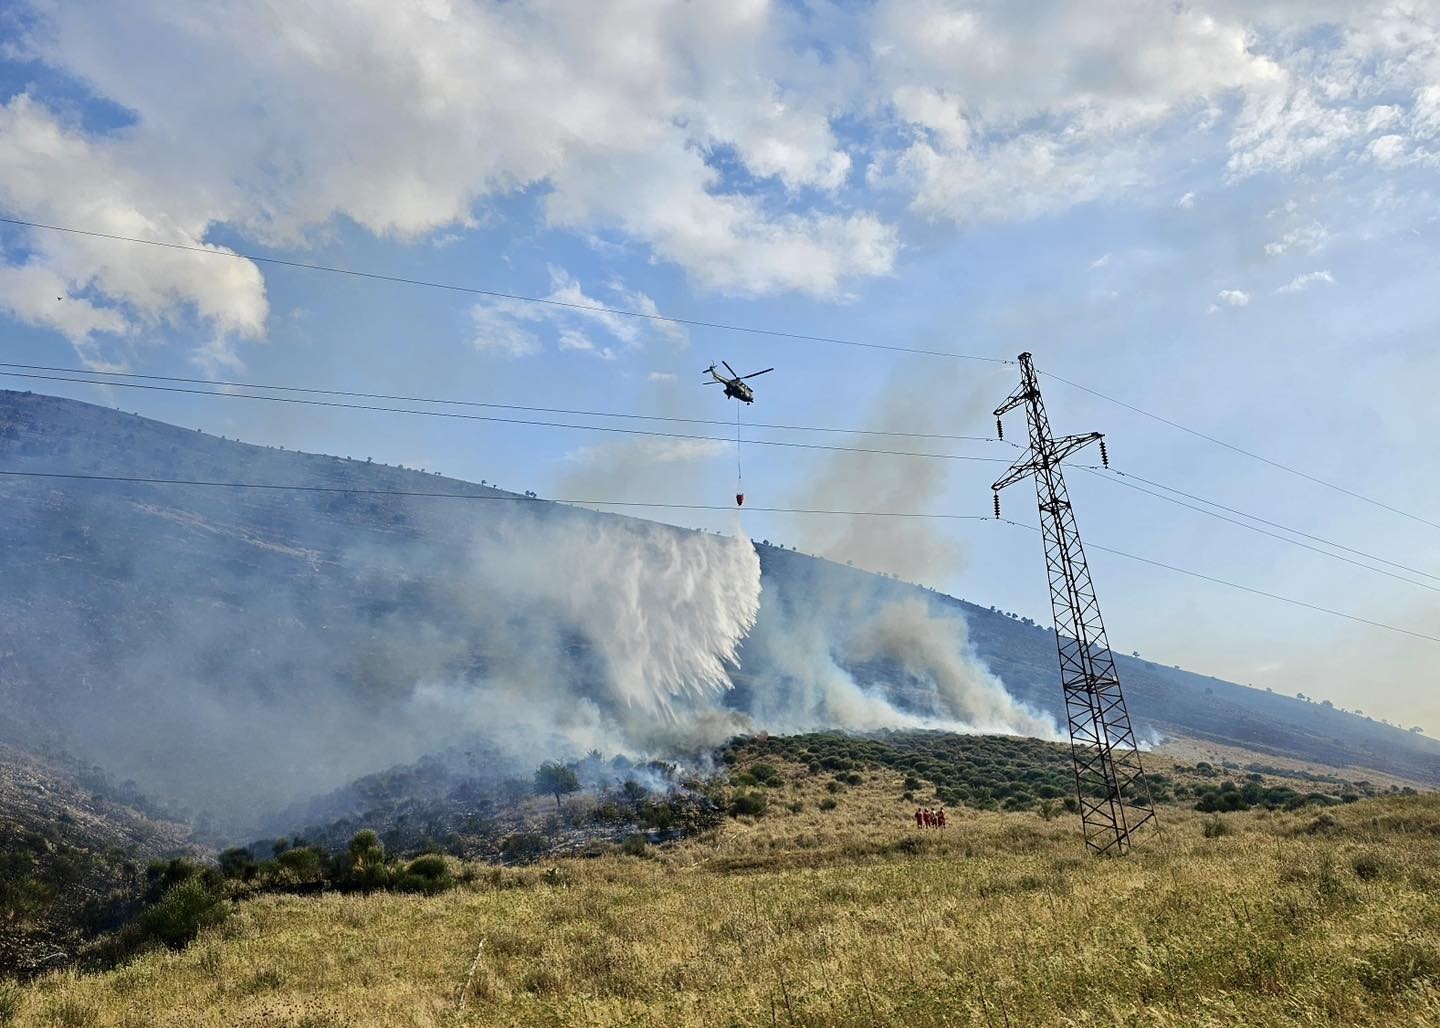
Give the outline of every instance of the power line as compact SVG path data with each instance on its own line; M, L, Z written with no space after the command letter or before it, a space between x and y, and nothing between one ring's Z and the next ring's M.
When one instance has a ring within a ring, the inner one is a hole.
M324 486L305 484L265 483L58 472L25 471L0 469L0 476L152 485L205 487L250 490L457 499L479 501L526 503L549 503L569 505L729 512L737 509L727 504L689 504L658 502L557 498L504 494L481 494L447 491L380 489L346 486ZM747 507L745 511L809 515L853 516L973 521L991 521L990 516L923 512L876 511L778 507Z
M234 398L323 407L527 426L557 428L647 437L732 443L732 438L614 427L511 418L457 412L397 408L295 397L269 396L120 381L100 383L91 380L36 374L0 371L0 376L91 385L101 384L117 387L216 397ZM776 440L747 439L743 444L931 459L997 463L1006 463L1006 459L969 455L929 453Z
M183 251L216 257L246 260L283 267L343 275L367 280L430 288L507 300L693 327L756 335L794 341L806 341L868 349L965 360L1002 365L1015 363L1010 360L992 357L869 342L671 316L595 304L582 304L550 298L528 296L457 284L281 259L181 243L176 243L1 217L0 222L23 227Z
M876 350L1007 365L1015 362L1002 358L877 343L764 328L698 320L596 304L581 304L549 298L528 296L468 286L257 255L17 219L0 217L0 223L35 229L164 248L278 266L435 289L658 322L797 341L806 341ZM1054 380L1211 443L1342 494L1432 528L1440 528L1440 523L1346 488L1231 443L1049 372L1042 372Z
M1100 475L1108 470L1109 474L1142 483L1270 527L1302 537L1324 545L1416 575L1438 581L1440 576L1432 573L1373 554L1288 526L1261 517L1132 473L1112 468L1104 469L1093 466L1079 466L1084 470ZM1168 497L1160 496L1158 498L1175 502Z
M657 503L635 501L557 499L511 495L482 495L469 493L415 490L389 490L334 486L247 482L12 470L0 468L0 475L5 477L237 489L434 498L525 503L553 503L570 505L702 511L734 511L729 505ZM1431 636L1236 583L1116 549L1091 543L1089 548L1256 595L1439 644L1440 637ZM777 507L749 507L747 511L780 514L901 518L991 522L990 516L920 512L864 511ZM1003 518L1000 523L1035 532L1041 531L1037 527Z
M1326 488L1427 526L1440 529L1440 523L1402 509L1320 478L1283 463L1242 448L1219 438L1189 427L1116 398L1048 372L1044 372L1049 378L1158 422L1244 456Z
M730 421L688 418L623 412L530 406L484 401L474 401L368 392L241 382L199 378L95 370L80 368L0 362L2 368L192 384L226 388L255 389L316 395L371 399L529 412L729 427ZM747 422L747 427L764 429L956 441L1005 442L993 436L979 436ZM79 379L93 385L123 384L98 377L93 380Z
M1274 600L1423 640L1440 644L1440 637L1432 636L1340 611L1222 579L1116 549L1088 542L1087 549L1097 550L1145 564ZM1002 518L1004 522L1039 534L1040 528Z
M584 425L463 414L454 412L402 409L291 397L277 397L162 386L143 383L98 381L45 375L0 372L0 376L143 389L208 396L227 397L421 416L448 417L497 423L596 431L661 438L730 443L730 438L615 428L606 426ZM1112 479L1115 483L1156 498L1351 565L1440 593L1440 588L1386 571L1216 513L1118 479ZM1410 573L1436 579L1440 577L1317 537L1137 476L1115 471L1115 475L1131 478L1270 526L1389 565ZM835 446L771 440L745 439L744 443L822 450L932 459L948 459L987 462L1005 462L1000 458ZM548 409L464 401L435 400L422 397L395 397L420 402L448 403L541 412ZM268 388L312 392L301 388L241 383L214 382L215 385L243 388ZM387 395L330 390L312 390L320 394L383 397ZM204 382L208 381L170 376L133 375L141 378L186 382ZM595 416L644 417L583 411L552 409L556 412ZM714 509L706 505L676 505L676 509ZM1103 469L1087 466L1079 468L1104 477ZM0 367L41 367L1 362ZM971 439L979 442L979 437L935 436L939 438ZM876 512L849 512L858 515L872 515ZM818 431L849 431L841 429L814 429ZM661 420L689 421L690 419L656 419ZM751 425L755 427L800 427ZM694 423L723 424L698 421Z
M1411 579L1387 570L1330 552L1321 548L1212 511L1125 481L1119 478L1109 480L1124 487L1257 533L1319 554L1323 556L1435 592L1440 592L1440 587ZM1109 478L1102 473L1088 467L1080 466L1080 470L1088 471L1102 478ZM1416 570L1415 574L1425 574Z

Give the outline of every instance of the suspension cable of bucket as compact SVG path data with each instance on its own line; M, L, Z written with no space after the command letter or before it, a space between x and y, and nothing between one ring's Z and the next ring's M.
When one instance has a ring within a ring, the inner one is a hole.
M741 411L740 404L749 405L754 402L753 388L745 381L776 369L769 368L741 376L723 359L720 363L728 370L728 376L717 370L717 365L713 363L701 374L709 376L704 385L718 384L724 386L724 397L737 400L736 415L736 442L737 476L735 496L737 507L743 507L745 496L743 489L743 471L741 457Z

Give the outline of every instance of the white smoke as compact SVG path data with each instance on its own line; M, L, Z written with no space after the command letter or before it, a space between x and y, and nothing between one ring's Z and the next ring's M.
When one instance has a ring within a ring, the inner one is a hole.
M675 716L674 702L687 694L713 698L731 687L727 666L735 664L738 645L756 621L760 598L760 564L749 539L676 531L645 522L605 516L569 523L560 530L537 522L510 522L498 543L485 545L474 570L483 583L506 583L506 600L517 609L541 617L559 617L582 633L597 654L604 682L616 707L634 708L641 714Z
M972 651L964 618L883 583L876 591L866 591L870 577L820 565L805 579L788 576L767 587L766 607L742 654L763 670L748 686L743 704L759 727L776 732L799 732L838 728L864 731L891 728L932 728L958 732L1012 734L1057 740L1060 732L1052 719L1015 700Z
M965 621L914 597L880 600L864 592L872 577L851 572L843 583L782 576L771 584L763 608L759 558L736 517L734 536L719 536L611 516L566 516L506 519L477 541L457 596L477 650L487 655L483 674L420 687L415 694L418 718L489 735L519 753L579 754L592 748L651 757L704 750L741 731L871 730L913 727L1058 737L1054 722L1015 701L969 649Z

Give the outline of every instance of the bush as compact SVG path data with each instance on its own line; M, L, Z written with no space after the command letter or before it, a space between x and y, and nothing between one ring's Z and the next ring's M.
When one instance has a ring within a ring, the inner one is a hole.
M158 902L146 908L122 933L122 946L131 952L156 944L178 950L195 938L202 929L222 923L230 914L230 906L221 887L214 881L202 875L196 875L170 887Z
M453 887L455 883L448 863L442 855L433 853L421 855L410 862L398 879L397 886L402 891L423 893L427 895L433 895Z
M838 805L837 800L832 797L827 796L819 802L818 806L820 810L825 811L835 810Z
M9 1025L14 1019L19 1010L21 997L21 992L18 986L10 983L0 983L0 1025Z
M323 882L326 877L326 861L323 854L317 849L308 846L301 848L293 848L281 853L275 862L279 869L278 876L283 884L294 886L315 885Z
M771 765L765 764L757 764L750 769L749 773L754 780L760 784L771 786L777 786L781 784L781 777L778 769Z
M240 880L248 882L254 878L259 867L249 849L242 847L236 847L221 852L218 857L218 861L221 873L227 878Z
M642 858L648 855L649 849L646 837L638 832L625 837L621 845L621 851L628 855Z
M1352 859L1351 864L1356 877L1364 881L1371 881L1387 875L1392 869L1391 861L1383 855L1370 851L1365 851L1355 855Z
M1202 825L1202 831L1205 838L1216 838L1233 834L1233 830L1227 821L1217 815L1206 819Z
M503 859L519 862L529 862L543 854L546 848L546 838L539 833L523 832L507 836L501 843L500 852Z
M732 798L728 809L731 816L752 816L759 817L764 816L768 808L768 800L763 794L752 792L738 793Z
M384 847L374 830L359 831L351 840L346 853L337 858L336 882L341 886L366 891L385 888L392 883L391 869L386 862Z

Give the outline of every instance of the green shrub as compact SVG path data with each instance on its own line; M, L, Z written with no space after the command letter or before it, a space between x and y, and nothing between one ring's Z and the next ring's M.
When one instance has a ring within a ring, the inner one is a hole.
M337 858L337 869L336 880L339 885L364 891L386 888L392 883L393 874L386 860L384 847L375 831L366 829L359 832L350 840L346 853Z
M648 855L649 849L646 837L638 832L625 837L621 845L621 851L628 855L636 857L644 857Z
M768 808L768 800L763 794L754 792L736 793L731 799L728 810L731 816L752 816L759 817L764 816Z
M227 878L240 880L248 882L254 878L259 866L248 848L240 847L234 847L221 852L218 857L218 861L221 873Z
M819 809L823 811L828 811L836 809L838 803L836 799L827 796L820 801L818 805Z
M292 848L280 854L276 860L279 876L283 884L295 886L300 885L312 885L324 882L326 875L326 861L323 854L317 849L308 846L301 848Z
M132 953L155 943L177 951L195 938L202 929L222 923L230 914L230 905L222 889L198 874L170 887L158 902L146 908L122 933L122 942Z
M453 887L455 883L448 863L442 855L433 853L421 855L410 862L396 881L397 887L402 891L423 893L427 895L433 895Z
M757 764L750 769L749 773L756 782L769 786L778 786L781 782L781 777L778 769L771 765L765 764Z

